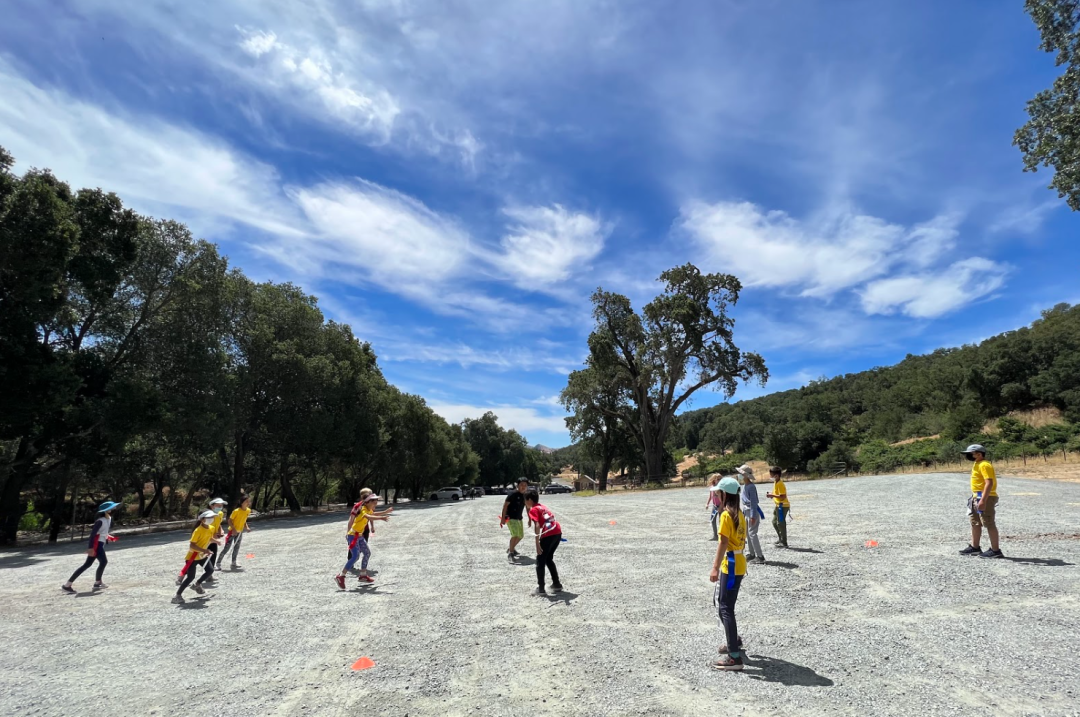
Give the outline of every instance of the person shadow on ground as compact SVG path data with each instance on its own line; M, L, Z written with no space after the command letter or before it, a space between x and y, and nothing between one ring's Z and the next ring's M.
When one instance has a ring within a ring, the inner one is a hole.
M545 596L550 603L549 608L553 607L559 603L569 606L573 600L580 596L578 594L565 591L555 593L553 592L548 592Z
M833 681L809 668L777 658L767 656L746 654L746 664L743 673L751 679L768 682L778 683L788 686L823 687L834 686Z
M798 564L781 561L767 560L763 567L767 568L771 566L783 569L792 570L800 567Z
M1004 560L1017 563L1054 567L1070 566L1075 565L1061 559L1053 558L1054 559L1039 558L1005 557Z
M823 551L811 548L788 547L783 549L786 550L800 553L823 554Z

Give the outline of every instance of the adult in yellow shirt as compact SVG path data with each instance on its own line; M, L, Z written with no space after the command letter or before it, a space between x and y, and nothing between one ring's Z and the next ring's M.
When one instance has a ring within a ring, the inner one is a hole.
M724 629L726 642L720 649L721 657L711 665L714 669L728 671L741 671L744 666L741 636L739 636L735 614L735 606L743 578L746 572L746 562L743 553L746 537L746 521L741 515L739 494L740 488L738 481L731 477L726 477L710 489L721 494L722 506L719 527L719 542L710 574L710 582L719 582L719 617Z
M790 507L790 503L787 496L785 483L781 480L782 470L778 467L770 467L770 476L774 482L773 490L767 493L767 497L774 499L774 513L773 524L778 536L776 547L788 548L787 525L787 520Z
M251 512L249 496L241 495L239 507L233 510L229 517L229 530L224 547L217 558L217 567L219 568L230 548L232 548L231 563L231 569L235 571L241 569L237 563L238 553L244 533L250 531L248 524L248 518Z
M971 495L968 501L971 530L971 543L959 554L989 558L1000 558L1004 557L999 547L999 533L996 523L996 507L998 503L998 483L993 465L986 459L986 449L981 444L971 444L962 454L973 463L970 480ZM985 552L980 549L982 528L985 527L990 543L990 549Z
M186 564L183 580L171 602L178 604L184 603L183 592L191 583L194 579L199 565L205 565L203 574L192 588L196 593L201 594L205 592L202 585L213 572L212 563L212 554L209 548L214 534L213 523L216 515L211 509L200 514L189 542L189 549L186 556Z

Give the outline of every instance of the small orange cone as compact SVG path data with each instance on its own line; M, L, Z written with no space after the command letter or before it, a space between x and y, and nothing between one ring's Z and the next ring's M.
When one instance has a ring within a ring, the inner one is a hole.
M355 671L365 670L375 666L375 662L368 657L360 657L350 668Z
M609 524L613 526L616 525L617 521L615 520L611 520L610 519Z
M870 548L876 547L878 546L878 542L873 540L869 540L865 542L865 547Z
M252 553L248 553L245 557L248 559L252 559L256 556Z

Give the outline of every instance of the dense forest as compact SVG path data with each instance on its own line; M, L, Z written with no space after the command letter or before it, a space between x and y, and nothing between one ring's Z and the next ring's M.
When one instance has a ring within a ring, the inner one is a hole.
M995 457L1034 456L1080 450L1080 306L1059 305L1045 311L1031 326L998 335L979 344L939 350L927 355L909 356L896 365L816 381L802 388L681 414L670 446L713 456L717 468L748 457L762 459L792 470L824 473L843 466L844 470L885 471L908 465L922 465L955 460L961 444L977 441L987 444ZM1043 406L1059 408L1065 421L1036 428L1010 417L1009 413ZM907 439L924 437L928 439L893 445Z
M371 346L357 339L348 326L324 319L314 298L291 284L255 283L230 266L214 244L195 239L183 224L136 215L115 195L94 188L75 191L47 171L33 170L16 177L13 158L0 147L0 545L14 542L18 529L48 530L53 541L67 522L86 520L105 497L124 502L129 519L191 515L201 498L221 494L234 505L242 492L252 496L256 510L285 504L293 510L331 500L354 501L363 485L415 498L440 485L507 482L523 474L535 480L550 462L515 432L500 428L493 413L452 426L432 411L421 397L402 393L384 379Z

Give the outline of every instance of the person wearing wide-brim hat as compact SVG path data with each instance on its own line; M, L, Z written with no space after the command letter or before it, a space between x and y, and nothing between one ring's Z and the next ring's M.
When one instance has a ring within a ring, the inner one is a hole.
M86 552L86 560L60 588L64 591L70 593L76 592L73 586L74 581L97 560L98 565L93 586L94 591L108 587L102 581L103 573L108 562L104 545L108 542L113 542L117 539L109 534L111 528L112 512L121 505L117 502L107 501L99 506L98 511L100 515L93 525Z
M748 553L746 557L748 563L762 564L766 562L758 533L761 520L765 517L760 505L756 484L754 480L754 472L751 466L745 464L735 469L742 479L740 507L746 520L747 530L747 547Z
M970 480L971 495L968 500L968 511L971 528L971 543L959 554L989 558L1000 558L1004 557L999 547L999 533L996 524L996 507L998 503L997 482L994 468L986 456L986 448L979 444L971 444L961 453L973 463ZM990 541L990 550L982 551L980 547L982 528L985 527Z

